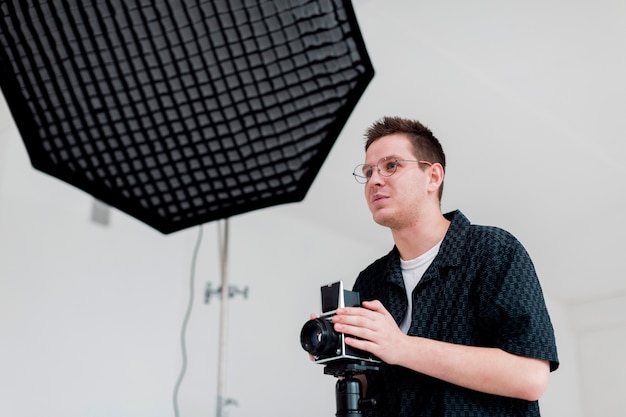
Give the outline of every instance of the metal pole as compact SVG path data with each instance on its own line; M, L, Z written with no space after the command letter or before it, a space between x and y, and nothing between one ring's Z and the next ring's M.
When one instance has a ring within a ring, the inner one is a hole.
M221 301L220 320L219 341L218 364L217 399L217 417L223 417L223 410L225 403L225 397L224 393L225 387L225 379L227 336L228 312L229 288L227 273L229 221L227 218L218 223L218 233L221 264ZM220 227L223 222L224 230Z

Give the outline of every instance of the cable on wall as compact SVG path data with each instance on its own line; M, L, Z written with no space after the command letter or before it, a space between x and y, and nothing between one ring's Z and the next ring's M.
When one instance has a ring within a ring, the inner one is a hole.
M178 393L186 372L188 362L186 344L186 332L193 305L195 293L195 274L199 249L202 243L203 231L203 227L201 224L198 228L198 234L192 258L189 286L189 300L185 316L182 324L180 336L182 356L182 364L180 373L173 392L173 404L175 417L179 417Z

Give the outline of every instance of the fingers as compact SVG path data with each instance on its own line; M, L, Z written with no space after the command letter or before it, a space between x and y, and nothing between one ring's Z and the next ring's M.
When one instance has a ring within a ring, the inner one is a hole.
M370 301L364 301L361 307L347 307L341 308L336 311L337 315L360 316L374 320L381 314L385 315L389 314L381 302L377 300Z
M343 308L338 310L336 315L332 317L332 321L335 331L357 337L364 338L368 338L373 328L375 328L375 323L380 315L380 313L369 310L365 308L355 307Z
M362 304L363 307L374 311L386 311L386 310L383 305L379 300L372 300L370 301L363 301Z

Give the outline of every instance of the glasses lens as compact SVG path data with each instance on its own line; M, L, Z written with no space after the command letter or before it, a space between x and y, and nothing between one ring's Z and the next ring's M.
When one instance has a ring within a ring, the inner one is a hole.
M380 171L382 176L388 177L394 174L397 168L398 162L397 160L384 160L380 162L379 163Z

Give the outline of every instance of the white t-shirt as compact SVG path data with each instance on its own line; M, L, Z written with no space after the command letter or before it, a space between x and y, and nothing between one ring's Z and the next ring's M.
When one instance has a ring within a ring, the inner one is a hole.
M410 327L412 314L412 293L415 288L421 279L424 273L437 255L442 242L442 240L431 249L420 256L414 259L406 261L401 259L401 268L408 301L408 306L407 313L400 326L401 330L405 333L407 333Z

